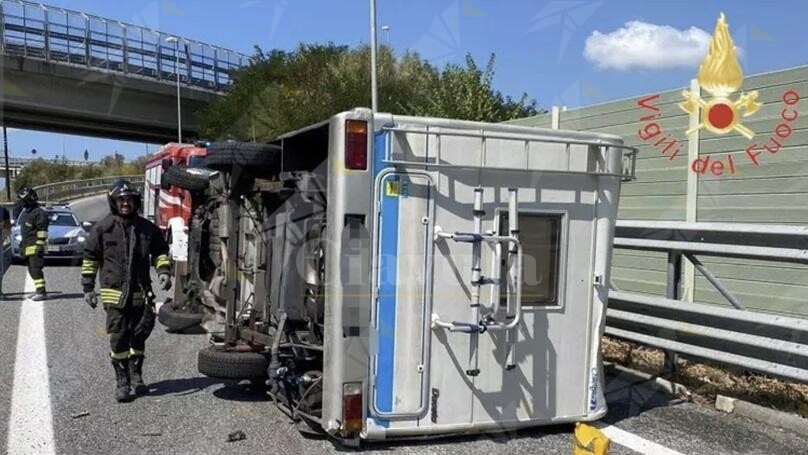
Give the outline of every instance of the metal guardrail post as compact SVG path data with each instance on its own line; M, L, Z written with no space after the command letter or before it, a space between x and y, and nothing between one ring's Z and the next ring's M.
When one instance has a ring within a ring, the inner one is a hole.
M214 48L213 69L213 71L214 83L216 87L219 87L220 83L219 82L219 74L218 70L219 66L218 53L218 49Z
M163 80L162 71L162 33L155 31L156 39L156 46L155 50L156 62L157 80Z
M681 295L681 285L682 253L679 251L670 251L667 255L667 275L666 298L673 300L680 300ZM664 367L666 372L673 373L676 371L676 366L678 357L674 351L665 351ZM676 337L674 332L673 336Z
M90 18L85 15L84 20L85 18L84 39L85 63L88 68L91 67L91 56L92 54L91 49L91 45ZM68 40L68 46L69 46L70 40ZM69 52L69 47L68 48L68 54Z
M49 12L47 8L42 4L43 12L43 19L44 17L43 26L44 54L46 59L50 60L50 35L49 16Z
M128 65L129 67L128 60L128 32L127 28L125 24L120 24L123 31L122 48L123 70L124 74L128 74Z

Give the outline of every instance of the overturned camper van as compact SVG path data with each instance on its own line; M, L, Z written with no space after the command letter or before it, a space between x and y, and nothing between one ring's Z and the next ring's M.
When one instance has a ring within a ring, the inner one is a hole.
M538 425L598 419L606 412L599 344L604 325L614 225L621 181L633 178L636 153L615 136L455 120L400 116L356 109L265 144L217 143L208 147L209 186L195 208L191 231L190 270L183 280L186 292L205 307L212 346L199 352L199 371L210 376L266 380L275 398L311 426L341 440L371 440L507 430Z

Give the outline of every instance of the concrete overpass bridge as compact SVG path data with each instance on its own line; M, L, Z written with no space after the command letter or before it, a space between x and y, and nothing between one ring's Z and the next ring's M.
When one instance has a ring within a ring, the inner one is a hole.
M222 94L231 81L229 72L248 63L248 56L227 49L167 34L144 27L61 8L19 0L0 0L0 49L2 80L0 96L4 124L13 127L158 143L177 139L177 78L179 76L183 137L194 137L198 134L195 112Z

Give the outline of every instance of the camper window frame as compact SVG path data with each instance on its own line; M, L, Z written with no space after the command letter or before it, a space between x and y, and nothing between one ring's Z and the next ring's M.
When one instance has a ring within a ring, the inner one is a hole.
M527 216L550 217L559 219L558 259L557 264L556 295L555 301L546 303L526 301L523 296L521 305L523 311L548 310L558 310L564 308L566 299L566 291L568 251L569 214L567 210L532 208L525 208L519 207L517 211L517 216ZM508 207L497 207L495 211L494 224L496 235L511 235L500 231L503 215L507 217ZM495 291L492 286L491 292L496 292L501 296L502 290ZM521 221L518 226L520 231L524 230ZM517 238L522 238L520 233ZM527 246L523 241L523 247ZM524 280L524 268L522 272ZM523 290L525 285L523 280Z

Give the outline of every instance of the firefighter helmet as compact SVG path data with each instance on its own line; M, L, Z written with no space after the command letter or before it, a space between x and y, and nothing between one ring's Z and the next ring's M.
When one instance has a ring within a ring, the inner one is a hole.
M141 193L130 181L123 179L117 179L111 186L107 194L109 206L113 214L117 214L117 207L116 200L121 197L130 196L133 200L132 214L136 214L141 206Z
M36 190L30 187L25 186L19 189L17 193L17 198L25 205L33 205L37 203L39 199Z

